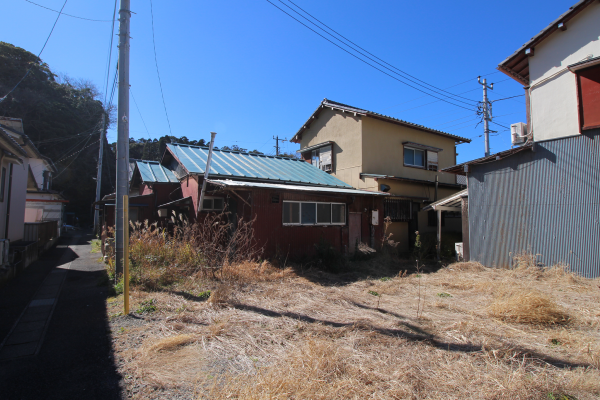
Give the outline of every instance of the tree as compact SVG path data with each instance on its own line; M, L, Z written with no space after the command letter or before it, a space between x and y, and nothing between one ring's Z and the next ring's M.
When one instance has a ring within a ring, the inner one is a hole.
M53 160L58 169L53 180L53 189L61 191L69 202L66 207L68 211L76 212L81 221L90 221L92 214L91 204L94 200L98 149L102 118L105 111L99 97L99 91L88 81L57 75L51 71L50 67L35 55L23 49L8 43L0 42L0 97L7 96L0 104L0 115L22 118L25 132L43 155ZM103 172L102 194L112 192L109 174L114 174L115 154L107 147L105 154L107 166ZM25 77L14 91L10 92L23 77ZM114 116L109 113L112 121Z

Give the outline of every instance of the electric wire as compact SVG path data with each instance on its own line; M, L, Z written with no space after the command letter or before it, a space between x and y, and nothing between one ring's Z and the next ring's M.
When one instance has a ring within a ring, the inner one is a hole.
M82 135L89 134L90 134L90 129L89 129L85 131L71 136L65 137L56 138L38 141L37 141L33 143L37 146L41 144L45 144L55 142L60 142L68 140L71 140ZM94 129L96 128L92 128L92 130Z
M519 95L503 98L494 100L491 100L491 102L495 102L504 100L511 99L518 97L521 97L525 95L523 94Z
M67 16L74 18L90 21L99 22L109 22L112 20L101 20L86 18L64 13L61 14ZM61 13L57 10L55 10L42 5L29 0L24 0L27 2L42 8L58 13Z
M107 64L106 71L107 76L106 79L105 89L104 104L106 105L107 96L108 90L108 86L110 78L110 67L112 56L113 43L114 37L114 29L116 16L117 2L119 0L115 0L113 14L111 31L109 45L109 51ZM106 111L108 112L108 108Z
M339 33L300 7L292 1L288 0L293 5L337 35L361 50L390 67L398 71L402 74L414 79L424 84L422 85L409 78L403 77L406 79L427 89L444 96L444 94L431 89L428 86L432 87L440 91L447 93L452 96L462 98L471 102L475 102L477 101L461 96L460 96L437 87L415 77L376 56ZM281 3L308 21L315 26L333 37L340 42L343 42L320 27L290 7L281 0L277 0ZM344 44L383 67L393 72L393 71L349 45ZM452 99L455 101L461 101L457 99ZM464 104L470 104L469 102Z
M42 48L38 54L37 57L39 59L47 44L53 32L65 6L66 6L68 0L65 0L65 1L59 13L45 42ZM0 98L0 102L4 101L7 97L7 96L11 94L30 73L33 67L33 64L27 71L25 75L18 82L4 97Z
M79 154L86 148L90 146L85 146L81 149L81 150L74 154L76 157L58 174L53 178L55 179L57 178L68 169L73 162L77 159ZM92 144L96 143L96 141L92 143L91 142L90 147ZM90 137L88 138L88 142L90 138L91 140L91 134ZM87 145L87 141L85 144ZM99 139L98 142L100 141Z
M147 127L144 120L137 103L133 94L132 88L130 88L130 93L136 108L140 117L142 121L149 139L150 139L150 135Z
M161 93L164 109L168 124L169 128L170 135L172 136L172 132L170 122L167 111L163 90L157 59L155 40L154 20L153 15L153 4L152 0L150 0L151 19L152 31L153 47L154 51L155 63L158 77Z
M352 56L382 73L401 83L414 89L420 92L452 105L465 109L472 111L476 111L474 109L465 107L461 105L453 103L447 99L441 98L409 84L393 75L392 75L361 58L355 54L342 47L328 38L322 35L279 7L275 4L269 0L265 0L269 3L305 27L329 42L342 50Z
M388 110L397 106L421 99L426 97L428 96L420 96L400 103L398 103L389 107L382 109L382 111ZM472 81L474 79L469 79L467 80L462 82L448 87L445 89L449 89ZM499 73L499 71L496 71L491 73L486 75L486 76L496 74L494 73ZM474 90L470 90L470 91L463 92L458 94L463 94Z
M414 77L386 62L359 46L353 42L327 26L311 15L311 17L318 21L336 34L355 46L355 47L349 45L325 30L297 11L280 0L277 0L282 4L326 34L359 54L391 72L392 73L397 75L425 89L433 92L442 96L446 96L450 99L470 106L478 101L453 94L444 90L428 84ZM434 88L450 94L455 97L459 97L471 102L469 103L452 97L419 83L414 80L402 75L403 74L422 82ZM367 53L366 54L356 49L357 47ZM374 59L367 55L368 53L376 59ZM393 69L388 68L386 65L390 65ZM400 72L400 73L394 71L394 69ZM300 7L296 6L305 12ZM377 61L380 60L383 64ZM295 4L290 1L290 3Z

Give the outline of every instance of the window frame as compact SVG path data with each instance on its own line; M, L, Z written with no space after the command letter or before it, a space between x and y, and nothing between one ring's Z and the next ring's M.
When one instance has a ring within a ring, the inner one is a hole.
M427 150L421 149L419 149L414 147L403 145L403 153L402 151L403 159L403 165L406 167L422 169L426 170L427 168ZM423 153L423 164L422 166L414 164L407 164L406 159L405 152L407 149L413 151L413 161L414 159L414 153L415 151L419 151Z
M308 201L283 200L282 204L289 203L299 203L300 205L298 212L298 223L289 223L283 222L283 207L281 217L283 226L345 226L347 222L347 204L339 202L330 202ZM328 222L330 223L318 223L318 209L317 204L330 204L330 221L332 220L333 214L333 209L332 205L344 205L344 222L340 223ZM302 224L302 204L307 204L305 203L315 204L315 224Z
M221 211L225 209L225 205L226 203L225 198L216 196L204 196L203 202L204 201L209 200L213 200L212 202L213 208L204 208L202 203L200 210L202 212L206 212ZM219 209L220 208L214 208L214 199L221 199L223 202L223 207Z
M596 64L597 65L591 65L588 67L578 69L572 72L574 72L576 76L577 96L578 119L579 131L581 134L584 131L600 128L600 124L596 125L587 125L588 123L585 117L586 113L583 111L588 109L584 103L584 95L581 80L582 76L588 80L592 80L586 75L590 72L595 71L596 74L600 74L600 65ZM598 87L600 83L596 82ZM591 108L590 104L586 105ZM589 90L588 84L586 87Z

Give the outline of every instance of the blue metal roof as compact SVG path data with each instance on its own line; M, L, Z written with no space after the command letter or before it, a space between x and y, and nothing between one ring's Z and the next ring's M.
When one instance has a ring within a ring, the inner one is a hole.
M292 158L260 155L232 151L214 150L211 162L209 177L218 177L229 178L233 177L250 179L325 186L334 187L351 187L351 186L304 161ZM167 144L169 150L190 174L204 174L208 155L208 148L196 146L179 144Z
M179 181L171 170L167 169L158 162L154 161L142 160L134 160L140 173L143 182L168 183L178 183Z

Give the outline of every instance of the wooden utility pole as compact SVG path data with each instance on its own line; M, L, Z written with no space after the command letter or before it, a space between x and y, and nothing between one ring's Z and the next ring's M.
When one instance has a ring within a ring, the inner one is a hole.
M276 156L279 156L279 141L284 142L288 140L284 139L281 139L277 136L275 137L274 135L273 139L276 140L276 147L275 145L276 151Z
M103 152L104 138L106 122L106 115L103 111L102 118L102 126L100 134L98 162L97 167L96 192L96 196L95 201L96 203L100 200L101 190L101 182L103 163ZM96 205L94 207L94 231L96 234L100 234L99 211L98 206Z
M120 18L119 39L119 57L118 61L119 73L118 108L117 117L118 129L117 152L117 188L116 188L115 243L116 257L115 261L116 271L116 276L120 276L123 272L124 246L128 238L124 236L124 225L129 223L124 218L124 196L129 196L129 75L130 39L130 20L131 16L130 5L130 0L121 0L121 5L119 13Z

